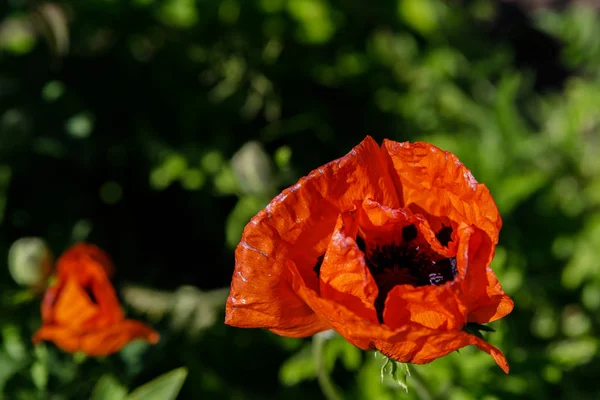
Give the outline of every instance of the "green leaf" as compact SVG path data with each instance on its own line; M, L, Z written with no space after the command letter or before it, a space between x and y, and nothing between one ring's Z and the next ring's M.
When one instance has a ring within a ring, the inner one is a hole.
M391 378L395 383L407 392L408 392L408 387L407 380L410 375L410 372L407 363L401 363L387 357L384 364L381 368L381 375L382 383L386 376Z
M282 383L287 386L293 386L305 380L314 379L317 375L316 368L312 346L309 344L304 346L301 350L293 355L282 364L279 373L279 378Z
M127 394L127 388L120 384L116 378L110 375L103 375L98 381L94 387L90 396L90 400L123 400Z
M187 376L188 372L187 368L181 367L160 376L136 389L125 398L127 400L175 400Z
M48 370L47 365L39 361L33 363L31 370L31 374L32 380L38 390L41 392L45 391L48 381Z
M484 339L484 337L481 331L490 332L494 332L496 331L492 328L488 326L476 323L470 322L464 326L463 331L476 336L480 338L480 339Z

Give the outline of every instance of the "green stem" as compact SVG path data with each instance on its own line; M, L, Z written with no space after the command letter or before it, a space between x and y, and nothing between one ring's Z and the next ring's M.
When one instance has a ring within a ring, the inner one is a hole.
M324 395L327 400L344 400L332 381L325 367L324 358L324 347L325 343L330 336L330 331L314 334L312 344L316 364L317 380Z
M416 368L412 368L411 371L411 377L410 377L413 382L413 386L420 400L433 400L436 398L427 386L420 372Z

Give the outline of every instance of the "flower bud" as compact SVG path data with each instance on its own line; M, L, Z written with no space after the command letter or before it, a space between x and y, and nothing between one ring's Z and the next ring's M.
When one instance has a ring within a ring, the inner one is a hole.
M42 285L48 277L51 271L53 258L51 252L43 239L35 237L25 237L17 240L10 246L8 257L8 265L9 271L13 279L21 286L35 286Z

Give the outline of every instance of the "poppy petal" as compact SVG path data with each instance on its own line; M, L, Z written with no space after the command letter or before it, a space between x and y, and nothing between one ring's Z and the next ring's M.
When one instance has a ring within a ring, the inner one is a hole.
M278 233L266 223L262 223L251 229L246 228L245 238L236 249L236 264L230 292L226 305L226 316L225 323L239 327L263 327L269 329L278 334L291 337L305 337L329 328L329 325L311 310L287 285L286 272L281 270L285 255L290 253L290 247L285 241L269 236ZM255 244L260 247L256 249Z
M107 328L91 332L81 336L81 351L91 356L105 356L116 352L132 341L138 339L144 340L152 344L156 344L160 337L156 331L147 325L135 320L126 319Z
M86 332L75 332L67 327L60 325L48 325L44 326L37 331L33 338L33 343L38 343L41 341L51 341L58 347L68 352L73 353L81 351L90 356L105 356L117 352L130 342L137 339L141 339L153 344L157 343L159 339L159 335L155 330L140 322L132 320L123 320L105 329Z
M318 286L318 279L313 270L319 256L324 253L340 213L355 208L355 202L368 198L395 205L399 204L395 186L388 173L388 165L384 158L382 150L372 138L368 137L345 156L320 167L273 199L266 208L257 214L246 227L236 251L236 264L232 279L231 290L226 306L226 323L237 327L266 327L278 333L297 337L310 335L328 328L328 323L316 314L294 293L288 281L285 260L290 259L294 261L306 284L316 290Z
M415 287L411 285L398 285L391 290L387 297L384 310L384 322L388 325L395 328L403 328L408 322L417 323L431 329L436 329L441 331L460 330L466 322L466 309L460 300L461 293L458 285L452 281L440 286L431 285L429 286Z
M377 323L377 316L374 304L378 294L378 288L366 264L363 253L355 241L358 227L350 213L344 213L339 218L320 270L320 277L321 281L320 292L322 297L342 303L372 322Z
M508 364L500 351L476 336L462 330L467 321L486 322L500 318L512 310L513 302L504 293L489 266L492 260L502 222L496 206L487 188L475 180L469 170L452 154L426 143L398 143L386 140L381 148L369 137L343 157L315 170L278 196L248 223L236 251L236 263L226 310L226 324L242 327L264 327L284 336L301 337L332 328L361 349L376 349L401 362L426 363L467 345L474 344L491 355L502 369L508 372Z
M104 284L94 285L89 291L79 285L76 279L68 279L58 294L56 301L52 308L52 322L64 326L69 327L74 330L84 330L92 328L97 329L102 327L109 326L120 320L124 319L124 315L112 286L107 280Z
M467 265L463 286L469 306L468 322L485 323L495 321L510 313L514 306L513 302L504 292L492 269L488 267L494 255L494 246L487 235L479 230L468 227L460 230L461 238L457 258L457 265Z
M52 341L59 347L70 352L82 351L89 355L106 355L117 351L130 341L139 338L155 343L158 339L158 334L151 328L143 323L132 320L126 320L115 291L107 275L112 272L112 265L106 254L96 246L80 243L67 250L58 260L57 282L48 288L41 305L43 325L35 334L33 338L34 343L44 340Z
M111 325L118 321L123 320L125 316L114 288L108 279L108 276L104 279L99 281L92 282L91 288L87 291L89 295L93 296L93 300L99 308L99 313L87 323L88 326L97 328Z
M59 295L53 308L53 322L61 326L68 327L72 330L78 330L92 318L99 313L99 308L95 303L91 301L85 290L73 279L69 279L64 285Z
M333 328L351 343L364 350L373 350L372 338L376 337L382 340L388 340L398 336L397 332L387 326L376 323L342 304L336 301L325 298L319 296L317 292L307 286L303 281L303 279L298 270L292 261L288 261L287 266L290 272L292 286L298 294L317 314L322 316L328 320L331 324L329 328Z
M495 321L511 313L514 307L514 303L512 299L504 293L500 284L492 270L489 267L486 272L488 281L487 288L487 296L479 299L478 303L474 305L468 316L468 322L474 322L482 324Z
M495 347L483 340L475 336L462 331L440 331L423 328L406 328L404 337L399 337L394 341L376 341L375 345L384 355L401 362L409 362L417 364L426 364L436 359L468 345L474 344L480 349L491 355L495 361L502 369L505 373L509 373L509 367L505 357L502 352Z
M56 263L57 272L59 280L68 277L72 278L78 275L82 283L98 274L101 276L105 275L109 277L114 273L114 267L108 255L100 248L92 244L79 242L72 246L59 257ZM88 268L82 269L82 265L88 266Z
M389 207L371 199L365 199L358 211L358 222L362 233L372 241L387 243L399 240L402 236L401 231L403 227L412 224L416 227L432 250L438 254L447 257L451 257L456 253L455 246L442 246L439 242L430 226L429 222L422 216L413 214L409 209L396 209Z
M32 339L32 343L36 344L42 341L51 341L58 347L69 353L74 353L80 350L80 342L79 335L67 327L56 325L43 325L34 335Z
M44 294L43 299L41 303L41 314L43 322L51 322L53 318L53 308L58 298L58 295L62 290L63 283L58 282L54 284L49 287Z
M407 142L400 143L384 139L383 147L390 156L402 188L402 205L409 208L416 206L430 215L437 217L446 217L453 221L458 222L464 221L486 232L492 242L497 244L498 236L502 223L496 204L486 186L477 182L471 173L458 159L454 154L444 151L428 143L419 142L411 144Z

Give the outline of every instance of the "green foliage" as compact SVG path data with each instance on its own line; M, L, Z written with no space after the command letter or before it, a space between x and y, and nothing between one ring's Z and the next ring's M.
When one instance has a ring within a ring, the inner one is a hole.
M179 368L170 372L160 376L149 382L137 388L124 399L129 400L140 400L144 399L153 400L174 400L179 392L187 376L188 372L186 368Z
M103 375L98 381L94 387L90 396L90 400L107 400L111 399L118 400L125 400L127 393L127 388L121 385L116 378L110 375Z
M315 359L315 353L314 346L308 343L283 363L279 372L280 380L286 385L295 385L305 380L314 379L317 377L317 363ZM332 373L338 360L345 369L349 371L354 371L358 369L362 363L361 351L357 348L351 345L338 335L324 343L323 359L324 363L324 369L328 374Z
M383 382L386 378L390 379L402 389L408 392L408 383L407 381L410 376L409 366L405 363L401 363L394 360L386 357L387 358L381 368L381 381Z
M110 375L105 375L100 378L93 389L90 400L139 400L143 399L156 400L175 400L187 376L188 372L185 368L179 368L162 375L139 387L127 395L127 388L120 384L117 379Z

